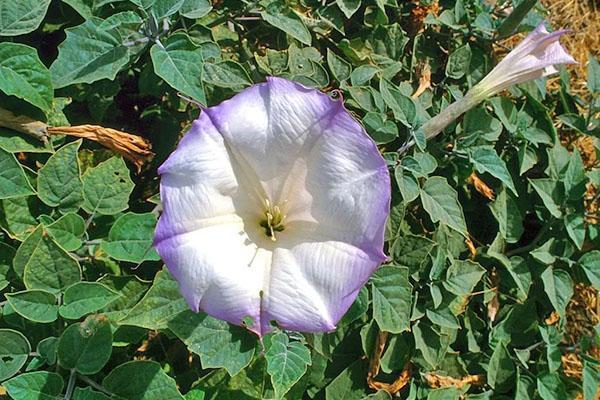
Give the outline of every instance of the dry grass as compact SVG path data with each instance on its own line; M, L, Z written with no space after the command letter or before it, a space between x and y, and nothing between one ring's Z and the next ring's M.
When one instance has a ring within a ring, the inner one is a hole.
M595 336L595 327L600 321L600 299L597 291L592 287L578 282L574 289L574 294L568 305L566 316L567 319L564 343L577 348L583 337ZM562 364L565 375L577 379L581 380L583 367L581 358L577 351L565 352L562 357ZM600 359L600 346L593 346L588 350L587 355L596 359Z

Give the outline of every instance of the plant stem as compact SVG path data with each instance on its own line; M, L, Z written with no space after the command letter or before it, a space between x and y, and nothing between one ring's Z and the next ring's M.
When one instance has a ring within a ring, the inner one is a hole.
M113 396L114 394L99 384L88 377L83 375L78 374L77 377L78 378L93 388L109 396Z
M74 390L76 381L76 371L75 369L71 369L68 383L65 395L64 400L70 400Z

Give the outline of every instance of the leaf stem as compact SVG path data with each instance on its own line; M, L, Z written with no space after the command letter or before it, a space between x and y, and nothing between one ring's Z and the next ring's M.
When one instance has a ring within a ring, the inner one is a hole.
M68 383L65 395L64 400L70 400L74 390L76 381L76 371L75 369L71 369Z
M78 374L77 373L77 378L84 382L93 388L107 395L112 397L114 394L104 387L86 376Z

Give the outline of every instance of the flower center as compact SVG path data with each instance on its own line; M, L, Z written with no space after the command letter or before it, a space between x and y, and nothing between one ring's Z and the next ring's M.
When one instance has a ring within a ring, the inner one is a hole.
M282 232L285 228L284 223L286 216L282 212L279 206L273 204L267 199L265 199L265 207L264 218L260 222L260 226L265 229L265 233L272 241L276 241L275 232Z

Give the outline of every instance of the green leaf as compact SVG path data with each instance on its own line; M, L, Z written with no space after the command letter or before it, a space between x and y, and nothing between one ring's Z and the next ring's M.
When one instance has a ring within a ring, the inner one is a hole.
M469 155L472 162L477 171L481 173L487 172L500 180L517 196L517 193L511 176L503 160L498 155L492 146L479 146L469 150Z
M40 224L25 240L18 249L13 262L13 266L18 275L22 275L25 285L27 289L40 289L49 291L54 293L63 289L72 284L81 280L81 270L78 262L45 233L43 228Z
M152 361L131 361L120 365L111 371L103 380L102 385L109 391L122 398L130 400L183 400L183 398L177 389L175 380L167 375L161 368L160 364Z
M351 64L342 58L337 55L329 49L327 49L327 62L330 70L335 78L340 82L347 80L350 76L352 69Z
M515 366L503 342L499 342L496 346L488 364L487 373L487 383L499 393L506 392L514 383Z
M584 212L582 207L578 207L575 212L570 213L564 216L564 224L567 231L569 237L577 247L580 251L582 249L584 244L586 232L586 224L584 218Z
M590 54L589 56L588 69L587 87L590 92L594 94L600 92L600 64L597 59Z
M158 255L152 246L152 242L156 223L156 216L151 213L140 214L126 213L117 220L110 229L107 240L101 243L101 249L106 252L109 256L117 260L136 263L140 263L145 260L159 260Z
M529 12L538 2L537 0L524 0L519 3L513 10L509 16L504 20L497 30L497 34L499 38L504 38L510 36L518 27L525 18Z
M420 192L422 202L423 206L430 216L433 222L441 222L460 233L467 238L468 235L466 224L462 208L458 200L457 192L450 186L445 178L438 176L434 176L427 179Z
M8 393L13 399L22 400L54 400L58 399L63 390L64 382L61 376L55 373L43 371L38 371L22 374L3 383L3 385Z
M491 203L489 203L489 207L497 221L501 236L509 243L516 243L521 237L524 231L523 218L516 199L514 195L506 190L503 186L499 192L498 192L495 200Z
M153 285L140 302L134 306L124 318L119 321L120 324L137 326L149 329L165 329L169 320L189 308L180 293L178 285L165 268L157 273Z
M598 398L598 393L600 390L600 372L597 367L597 363L592 363L586 360L585 359L583 369L583 388L584 400L593 400Z
M415 348L420 351L425 361L431 369L437 369L437 368L447 352L448 346L447 339L443 337L426 324L422 320L413 325L412 330L415 343Z
M391 121L386 121L384 115L379 113L369 112L364 117L362 121L366 129L369 134L377 144L385 144L394 141L398 135L398 127Z
M393 266L382 266L371 278L373 301L373 317L382 331L394 333L400 333L410 329L410 319L412 296L412 286L408 280L409 272L408 268Z
M31 136L27 135L0 126L0 149L10 153L18 153L22 152L29 153L52 153L50 146Z
M336 4L348 19L359 9L361 4L361 0L335 0Z
M451 312L448 308L441 308L436 310L427 309L426 312L427 317L433 324L452 329L460 329L460 325L457 319Z
M123 39L118 28L106 29L99 28L103 20L93 17L78 26L66 29L66 39L58 47L59 53L57 58L50 67L55 88L60 88L77 83L91 83L103 79L113 80L118 72L129 63L129 49L123 45Z
M32 47L17 43L4 42L0 44L0 91L10 96L15 96L37 107L45 112L49 112L52 108L53 91L50 73L38 57L37 50ZM0 18L5 14L0 13Z
M400 122L405 126L410 127L414 125L417 113L415 104L411 97L405 95L392 84L384 79L380 79L380 91L384 101L392 111L396 120Z
M404 203L409 203L419 197L420 192L420 188L418 183L416 179L412 174L405 170L406 169L399 164L395 169L394 176L398 185Z
M206 99L203 84L203 66L204 60L201 49L197 48L185 34L176 34L170 36L164 47L160 42L153 45L150 52L155 73L164 80L172 87L202 104L206 104Z
M540 197L545 207L547 208L551 215L557 218L561 218L562 214L560 207L564 194L562 190L562 186L560 186L558 181L548 178L542 178L538 179L528 179L534 189Z
M311 357L309 349L301 343L296 341L290 342L288 337L285 333L279 332L274 334L266 339L266 348L265 357L267 361L267 373L271 376L271 381L275 391L275 399L282 399L294 384L303 376L311 362Z
M43 167L38 172L37 186L38 188L38 196L43 202L52 207L59 207L63 212L73 211L77 211L83 202L83 185L81 180L79 163L77 155L82 141L78 140L64 146L51 156Z
M154 16L157 21L160 21L165 18L178 12L182 6L185 0L153 0L153 3L150 9L151 12ZM142 2L145 0L141 0Z
M207 14L212 10L212 3L207 0L184 0L184 1L179 11L180 14L187 18L194 19L201 18Z
M31 350L29 342L25 336L19 332L11 329L0 329L0 382L5 380L17 373L26 362Z
M58 308L56 296L52 293L41 290L27 290L19 292L11 293L5 295L8 301L16 312L23 317L31 321L41 323L49 323L55 321L58 316Z
M586 191L586 185L585 168L581 157L579 151L575 148L571 154L567 168L565 172L564 183L565 193L568 195L569 199L576 200L581 199Z
M458 79L462 78L469 69L471 58L471 50L470 45L466 44L456 49L448 58L448 61L446 65L445 73L449 78Z
M0 149L0 199L6 199L27 196L33 194L34 192L21 166L16 159L14 155Z
M100 371L108 361L112 352L112 342L113 336L110 324L105 316L99 315L94 315L88 317L83 323L76 323L68 326L60 337L58 345L58 362L63 368L70 369L74 369L78 372L84 375L91 375Z
M0 36L15 36L25 34L33 31L37 29L41 23L46 13L51 0L21 0L13 1L3 2L0 11Z
M0 225L4 228L11 238L23 241L29 233L37 227L38 223L35 217L36 203L37 198L32 195L27 197L22 197L0 200Z
M396 239L392 247L391 252L394 262L399 265L408 267L410 272L419 271L435 244L436 243L426 237L407 234Z
M251 334L242 328L230 325L226 322L201 314L186 310L168 322L168 328L187 345L190 350L199 355L203 368L225 368L230 375L234 376L250 363L254 354L255 341Z
M134 185L129 176L129 171L121 157L113 157L92 168L87 170L83 176L84 210L91 214L113 215L128 208L129 197L133 189Z
M544 285L544 289L552 305L561 317L564 317L568 303L573 294L573 281L566 271L549 266L541 275L542 281Z
M295 12L282 5L281 3L275 2L266 7L265 11L261 12L262 18L268 23L281 30L303 43L310 46L312 41L311 34L302 20Z
M84 389L80 388L81 387L76 387L73 393L73 400L110 400L110 397L100 392L95 391L88 387Z
M442 282L445 289L454 294L460 296L470 295L479 281L480 281L486 271L482 266L475 262L468 260L453 260L451 266L447 269L446 276L446 280Z
M557 400L564 399L568 398L564 384L561 381L559 374L553 373L542 373L537 378L537 389L540 397L544 400Z
M67 251L74 251L80 248L82 244L81 238L85 232L85 222L82 217L74 213L68 213L46 227L48 232L57 243Z
M48 365L52 365L56 364L57 356L58 338L51 336L44 339L39 342L36 349L39 354L41 358L43 358Z
M250 85L253 83L247 72L242 65L234 61L229 60L216 63L205 63L203 67L204 69L204 77L203 79L206 83L220 87L229 88L238 88Z
M324 397L328 400L362 400L367 396L367 392L363 383L364 378L367 374L367 364L362 360L356 360L340 373L329 384L325 389L326 396Z
M68 287L64 293L62 305L60 307L59 312L62 317L68 319L78 319L86 315L102 309L120 297L120 294L97 282L79 282Z
M594 250L586 253L579 259L578 263L581 267L592 285L597 289L595 290L600 290L600 250Z

